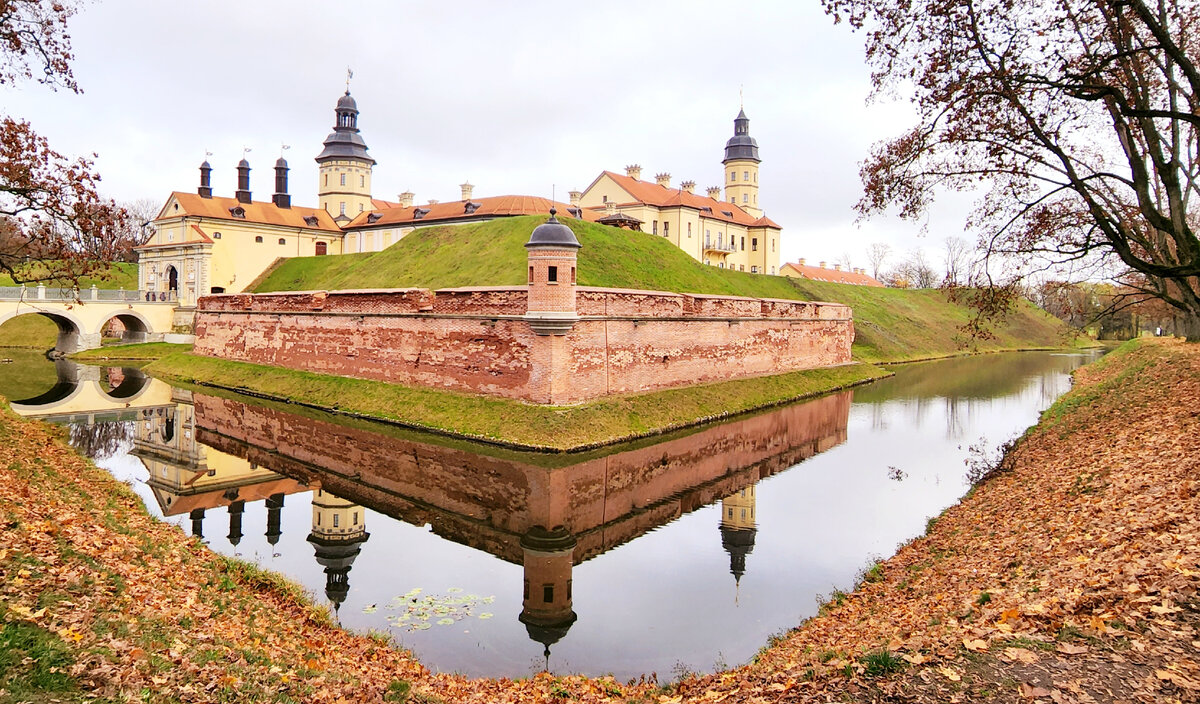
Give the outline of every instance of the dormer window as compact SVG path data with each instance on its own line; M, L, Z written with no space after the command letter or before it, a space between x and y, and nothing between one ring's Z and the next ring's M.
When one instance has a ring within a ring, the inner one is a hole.
M582 212L581 208L575 207L568 207L568 213L572 216L576 218L582 218Z
M367 224L373 224L382 218L382 213L372 213L368 214L367 219Z
M722 210L722 214L728 217L732 218L734 216L733 215L732 211Z
M415 208L413 215L413 219L416 220L421 219L430 212L428 209L420 208Z
M464 214L470 215L474 213L480 206L480 204L471 201L467 201L464 206Z
M700 209L702 213L712 214L712 208L708 206L705 206Z
M245 219L245 211L243 207L239 205L229 209L231 215L236 218Z
M319 221L318 217L314 216L304 216L304 222L309 226L314 227L318 225Z

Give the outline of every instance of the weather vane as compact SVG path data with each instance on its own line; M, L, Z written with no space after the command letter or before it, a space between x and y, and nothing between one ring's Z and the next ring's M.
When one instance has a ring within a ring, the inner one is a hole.
M350 90L350 82L353 77L353 72L351 68L347 66L346 87L346 93L349 94Z
M206 159L212 156L214 152L208 151L206 148L205 153L205 157Z
M251 149L253 148L244 146L243 149L243 158L245 158L246 154L247 154L253 150Z
M279 158L283 158L283 152L289 149L290 149L290 145L285 144L281 143L281 157Z

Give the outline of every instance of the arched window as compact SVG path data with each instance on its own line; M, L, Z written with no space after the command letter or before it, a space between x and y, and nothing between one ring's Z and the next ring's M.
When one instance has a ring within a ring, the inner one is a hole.
M213 237L213 239L221 239L222 237L222 233L220 232L214 232Z
M284 238L279 238L278 240L278 244L281 245L286 245L286 239Z
M327 243L322 241L315 242L315 255L322 256L327 254Z
M258 243L263 243L263 241L264 241L262 236L256 236L255 238L255 242Z

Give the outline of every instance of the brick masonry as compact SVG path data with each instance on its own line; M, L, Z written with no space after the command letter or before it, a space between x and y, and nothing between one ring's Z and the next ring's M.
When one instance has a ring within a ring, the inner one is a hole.
M528 306L527 287L484 287L437 290L415 289L220 295L200 299L196 318L196 354L317 372L499 396L538 403L569 404L614 394L631 393L849 363L854 332L850 308L839 304L580 287L564 282L562 289L576 292L575 309L581 318L566 335L536 335L523 318Z

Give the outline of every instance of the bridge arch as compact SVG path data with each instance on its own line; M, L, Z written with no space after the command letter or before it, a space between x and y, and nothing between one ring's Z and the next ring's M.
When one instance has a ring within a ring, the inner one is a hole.
M97 392L100 397L116 402L122 401L129 402L137 398L149 387L150 377L136 368L119 368L122 375L121 381L109 390L105 389L103 383L98 380L94 381L97 387ZM111 382L112 367L109 371L110 386Z
M137 343L149 341L151 335L153 331L153 326L142 314L134 310L130 309L116 312L103 318L94 332L98 335L102 335L104 330L112 320L117 320L122 324L123 328L121 343Z
M30 308L16 310L8 313L0 312L0 325L14 318L24 315L40 315L53 321L58 328L58 335L54 349L63 353L72 353L95 345L88 345L89 340L83 339L87 333L86 326L73 314L69 311L47 311Z

